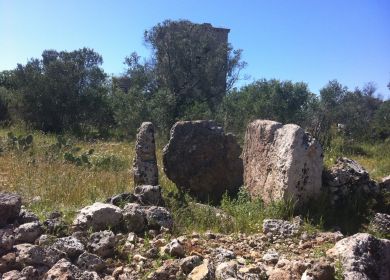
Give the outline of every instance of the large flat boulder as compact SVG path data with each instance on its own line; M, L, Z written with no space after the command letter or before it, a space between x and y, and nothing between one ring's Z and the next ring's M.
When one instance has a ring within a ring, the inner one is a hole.
M243 153L244 175L244 184L252 196L262 198L265 203L269 203L273 201L292 198L302 202L316 195L320 192L322 182L321 178L323 166L323 157L321 145L300 127L294 124L283 125L277 122L266 120L256 120L249 124L246 131Z
M172 128L169 142L165 147L163 151L163 156L164 170L170 180L172 180L180 188L187 191L194 196L203 201L219 199L224 192L235 192L242 183L242 175L243 171L242 160L240 159L241 149L235 138L232 134L225 134L223 128L219 126L213 121L201 120L203 121L181 121L176 123Z

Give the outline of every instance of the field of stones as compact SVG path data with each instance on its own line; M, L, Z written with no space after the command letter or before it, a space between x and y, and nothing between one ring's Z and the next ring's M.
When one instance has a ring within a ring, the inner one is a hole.
M135 143L92 140L81 141L71 137L28 132L17 128L0 130L0 279L204 279L385 279L390 279L390 176L390 143L384 143L375 159L362 158L362 153L353 157L346 157L333 151L324 151L318 142L297 125L257 119L248 125L243 144L212 121L177 122L172 128L169 142L155 139L153 123L143 123L139 129ZM369 163L366 170L361 163Z

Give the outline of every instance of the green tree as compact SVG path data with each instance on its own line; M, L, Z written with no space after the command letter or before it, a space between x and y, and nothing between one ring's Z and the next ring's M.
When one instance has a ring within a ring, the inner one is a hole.
M183 112L187 112L192 105L201 103L205 110L215 112L226 93L227 86L231 86L238 78L239 71L245 66L245 62L241 62L241 50L233 50L231 46L225 40L224 35L215 35L214 29L208 24L199 25L186 20L176 21L167 20L158 24L151 29L145 32L145 41L152 49L156 67L157 82L160 89L169 90L175 97L176 102L175 112L175 116L180 118ZM222 28L220 33L223 34Z
M61 131L65 129L79 130L94 126L102 128L108 125L111 121L108 99L108 94L107 77L101 67L103 61L101 56L91 49L83 48L72 52L49 50L43 51L41 59L32 59L25 65L19 64L15 70L16 86L21 93L22 97L22 111L24 119L29 122L35 127L47 131Z

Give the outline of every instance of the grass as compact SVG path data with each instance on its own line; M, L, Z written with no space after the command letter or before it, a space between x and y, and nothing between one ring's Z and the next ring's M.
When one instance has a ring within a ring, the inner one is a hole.
M18 193L22 196L24 204L43 220L49 212L56 210L63 212L66 221L71 222L77 210L96 201L102 201L115 194L130 191L134 188L132 177L132 162L134 155L134 142L103 141L99 140L87 141L64 135L61 141L56 135L46 134L36 131L27 131L19 126L11 129L0 129L0 191L9 191ZM224 196L218 208L210 206L200 206L186 194L179 192L175 184L164 175L162 161L162 148L164 143L157 141L157 154L159 170L159 179L167 205L173 214L175 223L174 230L177 234L194 231L203 232L209 230L224 233L242 232L247 233L261 232L262 222L265 218L275 218L290 219L296 214L293 201L276 202L266 206L258 199L251 199L243 188L236 197ZM304 227L308 232L323 229L335 224L342 224L348 234L358 230L361 223L367 220L366 205L362 209L360 201L352 201L342 213L333 209L326 198L320 198L302 214L306 218ZM337 139L332 148L325 151L325 160L327 166L339 156L347 156L357 160L377 179L390 173L390 142L371 144L346 144L344 140ZM12 148L7 144L7 134L11 130L15 136L32 134L33 138L33 145L25 151ZM64 160L65 153L71 154L71 160ZM225 214L221 215L221 209ZM357 220L351 218L356 216Z

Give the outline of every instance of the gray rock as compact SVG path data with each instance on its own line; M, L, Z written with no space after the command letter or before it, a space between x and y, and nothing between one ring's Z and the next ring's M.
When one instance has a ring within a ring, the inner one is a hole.
M136 186L141 185L158 185L158 171L156 155L155 150L154 127L151 122L143 122L138 131L136 140L135 155L133 166L134 182Z
M83 253L85 249L83 244L77 239L75 237L70 236L57 239L52 245L52 247L58 250L66 253L68 257L72 259L78 256Z
M169 255L174 257L181 258L185 256L185 252L183 247L177 239L173 239L172 241L167 244L164 248L165 253L169 254Z
M97 255L86 252L84 252L78 257L76 265L83 270L85 270L101 272L106 266L105 262L98 256Z
M14 244L15 240L14 234L12 228L9 227L7 228L0 229L0 255L2 255L6 252L7 252L11 250Z
M237 279L237 262L235 261L231 261L227 262L224 262L220 264L216 267L215 274L215 279L218 280Z
M381 213L376 213L372 221L371 222L371 227L373 230L378 232L384 235L390 235L390 216L389 214Z
M375 181L371 180L368 173L360 164L353 160L344 157L337 159L336 164L323 174L323 180L324 186L330 195L333 203L342 206L343 202L352 195L359 193L365 195L369 195L376 196L379 192L379 187Z
M180 261L180 265L181 269L185 274L189 274L194 268L195 267L201 264L202 260L203 259L199 256L195 255L193 256L189 256L185 258L184 258Z
M367 280L372 279L385 280L390 279L390 240L384 239L378 239L371 235L366 233L358 233L354 235L343 239L337 242L333 248L327 251L327 255L336 259L340 259L343 267L343 275L345 280L358 280L356 279Z
M296 125L292 124L283 125L277 122L266 120L257 120L248 124L246 132L243 152L244 172L244 183L252 197L259 197L267 204L277 200L288 199L295 199L300 203L318 195L322 185L321 178L323 166L323 158L321 145L300 127Z
M21 224L33 222L38 222L39 220L39 218L32 212L28 210L23 206L21 206L21 210L19 214L18 221L19 224Z
M236 258L236 256L234 252L233 251L222 248L217 248L212 251L212 258L215 262L217 264L231 260Z
M140 233L144 231L146 226L147 221L146 220L146 214L144 210L139 204L133 203L129 203L127 204L126 204L123 210L123 225L124 229L130 232Z
M39 271L32 266L27 266L23 268L21 272L21 277L27 280L39 279Z
M26 266L32 265L33 266L40 265L51 266L55 264L59 259L66 257L66 255L64 252L57 250L53 248L46 248L39 246L26 243L24 244L15 245L14 247L16 250L16 262Z
M301 280L331 280L335 279L335 270L334 268L331 264L321 261L313 264L313 266L307 269L304 273L301 278Z
M273 251L268 251L265 255L264 253L263 259L262 257L263 261L264 261L268 264L276 264L278 262L279 258L279 254L277 252Z
M7 272L3 274L2 279L3 280L18 280L20 279L22 275L21 274L18 270L14 270Z
M112 256L114 254L115 248L115 236L113 232L108 230L104 231L102 231L91 234L90 239L90 241L88 245L88 249L92 251L95 254L103 258Z
M14 252L10 252L8 253L0 256L0 276L1 274L1 273L5 273L5 272L13 270L17 268L20 268L20 265L16 263L16 255Z
M235 193L242 184L243 166L241 158L241 149L233 135L224 133L223 128L219 126L213 121L201 120L203 121L181 121L176 123L172 128L169 143L163 148L163 156L164 170L168 178L174 182L180 188L186 191L197 198L204 201L215 200L219 200L226 191Z
M87 230L91 229L94 231L104 230L109 228L113 228L119 225L122 218L121 208L113 205L97 202L92 205L82 208L79 212L72 225L77 229L83 230Z
M135 196L137 197L138 201L141 205L147 205L162 206L165 204L164 203L161 192L161 187L157 185L151 186L153 185L141 185L135 187Z
M292 223L288 221L276 219L265 219L263 222L263 232L264 234L271 233L276 236L282 236L280 237L287 236L292 236L298 233L300 227L299 223Z
M31 223L26 223L21 225L17 228L15 230L15 242L18 243L34 243L35 240L43 233L43 229L40 223L38 222L29 222Z
M166 208L153 206L151 207L145 208L146 217L148 226L149 227L153 229L159 229L162 227L169 229L172 229L173 225L173 220L172 216Z
M21 208L21 198L19 195L11 193L0 192L0 227L1 227L7 224L13 223L14 221L18 216L20 212Z
M215 268L212 263L208 259L204 259L202 264L198 266L196 266L188 276L187 279L190 280L211 280L215 279Z
M133 203L138 202L138 200L136 196L132 193L127 192L125 193L118 194L108 198L105 203L109 203L119 207L124 207L122 206L128 203Z
M80 270L74 265L72 263L65 259L61 259L45 274L43 278L44 280L59 279L80 279L81 274L82 274Z

